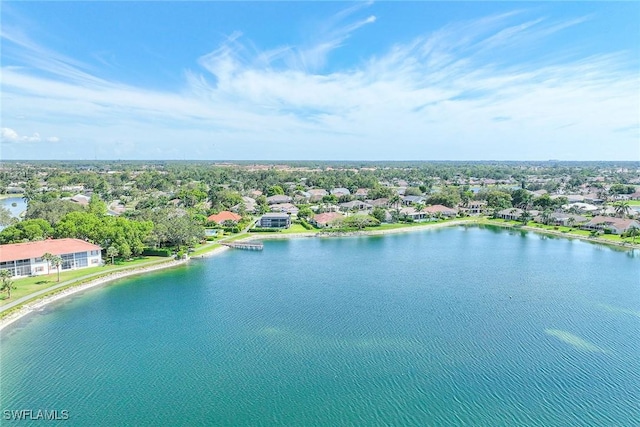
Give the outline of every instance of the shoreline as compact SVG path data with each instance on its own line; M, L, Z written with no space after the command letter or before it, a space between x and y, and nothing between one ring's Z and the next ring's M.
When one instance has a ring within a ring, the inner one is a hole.
M237 241L276 240L302 238L330 238L368 236L379 236L442 228L451 226L466 225L480 226L484 225L528 231L540 234L545 234L565 238L582 240L588 242L613 246L630 250L640 250L640 245L634 245L624 242L616 242L584 236L574 235L553 230L547 230L529 226L516 227L512 224L504 223L487 223L473 220L456 220L448 222L432 223L421 225L383 230L369 230L334 233L324 231L283 234L268 234L250 235ZM156 265L112 273L76 286L72 285L50 295L44 296L19 306L15 310L0 319L0 331L17 320L53 302L83 291L109 283L122 278L174 267L187 264L190 258L183 260L176 260ZM225 246L221 246L191 258L196 259L213 257L231 248Z
M596 237L584 236L562 232L554 230L543 229L531 226L518 226L508 223L482 221L474 218L465 220L455 220L447 222L429 223L422 225L410 226L384 230L368 230L344 232L324 232L320 230L312 232L284 234L270 233L251 235L237 241L272 240L278 240L290 238L307 238L311 237L322 238L343 237L376 236L416 231L421 231L459 225L488 226L496 226L502 228L528 231L544 235L550 235L562 238L571 239L577 239L587 242L605 245L630 250L640 250L640 243L633 244L626 242L617 242Z
M130 270L120 271L105 275L81 284L68 286L55 293L35 299L17 307L8 314L0 319L0 331L17 320L51 303L59 300L87 290L93 288L108 284L119 279L151 272L175 267L187 264L190 259L176 260L151 266L134 268ZM197 256L197 258L204 258L214 256L229 249L230 248L222 246Z

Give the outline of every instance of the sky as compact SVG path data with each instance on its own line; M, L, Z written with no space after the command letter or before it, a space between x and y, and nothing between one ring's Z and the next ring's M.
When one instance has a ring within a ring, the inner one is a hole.
M640 2L440 2L434 1L330 2L326 1L192 2L66 2L2 1L0 5L1 53L1 159L34 160L472 160L640 160Z

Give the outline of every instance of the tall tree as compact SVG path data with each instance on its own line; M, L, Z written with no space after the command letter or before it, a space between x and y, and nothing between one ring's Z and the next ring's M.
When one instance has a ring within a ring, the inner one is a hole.
M7 292L8 299L12 298L11 297L11 290L14 288L13 283L11 271L7 269L2 269L0 272L0 276L1 282L0 291Z
M46 253L42 255L42 259L46 261L47 263L47 269L48 267L47 275L51 274L50 273L51 262L54 256L53 254L46 252L48 253Z
M57 277L57 281L60 282L60 268L62 264L63 260L62 259L59 255L53 255L50 262L52 266L56 268L58 273Z
M631 209L628 201L618 201L613 204L613 205L615 209L616 216L622 218L629 213Z
M111 263L114 264L115 264L115 257L119 255L119 253L118 249L114 246L113 245L108 247L106 253L107 257L111 258Z

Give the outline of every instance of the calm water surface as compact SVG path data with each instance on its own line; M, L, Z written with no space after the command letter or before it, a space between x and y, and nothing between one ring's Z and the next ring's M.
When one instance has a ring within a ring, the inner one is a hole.
M579 426L638 426L640 418L640 309L639 258L631 254L581 242L510 231L460 227L384 237L298 240L266 242L263 252L229 251L215 258L196 260L181 268L121 281L61 302L22 320L2 331L0 409L69 410L70 420L65 425L107 426L130 425L256 425Z

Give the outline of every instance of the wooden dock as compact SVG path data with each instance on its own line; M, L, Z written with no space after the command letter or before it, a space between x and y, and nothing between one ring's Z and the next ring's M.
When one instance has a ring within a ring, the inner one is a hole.
M264 246L263 242L249 241L251 242L233 242L227 243L221 242L220 244L228 247L236 249L249 250L263 250Z

